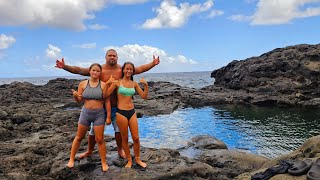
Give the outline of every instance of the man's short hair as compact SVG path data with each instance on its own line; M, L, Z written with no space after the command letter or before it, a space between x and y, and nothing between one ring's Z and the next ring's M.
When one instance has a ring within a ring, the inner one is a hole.
M108 51L107 49L106 55L107 57L108 52L113 51L117 54L116 50L114 49L109 49Z

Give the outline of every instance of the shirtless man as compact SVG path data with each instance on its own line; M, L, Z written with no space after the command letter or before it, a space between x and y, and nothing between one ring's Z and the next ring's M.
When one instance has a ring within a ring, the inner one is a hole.
M117 52L113 49L109 49L106 53L105 60L106 58L106 63L102 65L102 72L100 78L103 82L107 82L111 75L116 80L120 79L122 74L122 66L117 63L118 59ZM117 98L116 91L111 94L110 99L112 110L111 116L112 118L112 124L114 128L117 147L118 153L120 157L125 158L125 154L122 147L122 140L119 129L117 126L115 119L115 115L117 106ZM60 68L72 73L86 76L90 76L89 72L89 68L83 68L75 66L70 66L65 64L63 57L60 62L60 60L55 61L57 62L55 67ZM145 64L135 68L135 74L139 74L145 72L149 70L160 63L160 58L153 56L153 60L151 63ZM94 135L93 128L91 128L88 138L88 151L80 155L80 159L91 155L94 149L95 144L96 144Z

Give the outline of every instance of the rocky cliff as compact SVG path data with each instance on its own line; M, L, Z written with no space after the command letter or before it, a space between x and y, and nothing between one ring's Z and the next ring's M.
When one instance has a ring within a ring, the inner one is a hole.
M258 57L252 57L241 61L234 60L226 66L216 70L211 73L211 77L215 77L215 86L218 86L234 90L243 90L249 93L254 93L258 95L264 94L271 97L283 96L287 97L284 103L291 104L318 105L314 101L319 101L318 97L320 97L320 90L319 86L320 82L320 44L314 45L300 44L302 45L298 45L275 49L269 52L265 53ZM280 103L276 101L272 103Z

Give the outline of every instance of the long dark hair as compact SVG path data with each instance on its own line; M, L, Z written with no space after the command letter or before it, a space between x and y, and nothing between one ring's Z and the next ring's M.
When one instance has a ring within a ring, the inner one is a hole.
M121 78L125 77L124 76L123 69L124 71L125 66L129 64L132 65L133 69L133 73L130 78L133 82L133 75L135 72L135 67L133 63L131 62L125 62L122 67L122 72L121 70L122 76Z

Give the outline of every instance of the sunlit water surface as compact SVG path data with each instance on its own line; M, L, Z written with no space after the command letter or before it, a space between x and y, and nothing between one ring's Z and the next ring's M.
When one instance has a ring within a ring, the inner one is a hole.
M185 146L192 137L199 135L209 134L223 141L228 147L228 149L237 149L246 150L256 154L268 157L274 157L291 152L300 146L308 138L320 134L320 110L289 108L267 107L235 106L221 105L221 106L207 107L196 109L189 108L176 110L172 114L166 115L161 115L150 117L143 117L139 119L139 133L142 146L158 148L179 148ZM109 126L106 130L106 134L113 134L113 129Z

